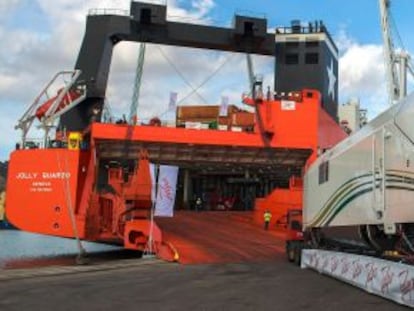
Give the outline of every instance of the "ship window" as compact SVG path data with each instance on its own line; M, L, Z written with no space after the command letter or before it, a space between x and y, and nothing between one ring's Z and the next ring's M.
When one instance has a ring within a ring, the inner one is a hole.
M319 46L319 41L306 41L305 44L306 47L315 47Z
M319 184L322 184L329 180L329 162L327 161L324 162L322 162L319 166Z
M286 42L286 47L290 48L294 48L299 47L299 43L298 41L295 41L291 42Z
M305 63L308 64L318 64L319 58L319 57L318 53L306 53L305 58Z
M248 21L244 22L244 35L247 36L253 36L254 34L254 23L252 22L246 22Z
M143 24L151 24L151 9L147 8L142 8L141 12L140 21Z
M286 54L285 59L285 63L288 65L298 64L299 62L299 55L295 53L296 54L292 53L288 53L290 54Z

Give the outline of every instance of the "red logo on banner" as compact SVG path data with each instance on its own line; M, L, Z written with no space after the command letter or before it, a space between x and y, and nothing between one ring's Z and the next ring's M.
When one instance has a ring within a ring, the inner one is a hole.
M376 276L377 274L378 267L377 267L371 262L365 265L365 266L368 272L367 275L366 282L365 286L368 287L368 284L372 282Z
M338 266L339 261L337 257L335 256L334 255L331 259L331 271L332 273L336 271Z
M381 291L384 295L385 294L389 292L389 286L392 282L393 281L394 273L392 272L390 272L391 267L390 266L386 266L380 269L382 270L383 276L381 282Z
M168 179L164 177L160 182L160 191L161 189L160 195L161 199L164 199L164 194L166 198L171 201L173 200L172 187L170 184Z
M400 288L401 298L403 301L410 302L412 301L412 293L414 289L414 279L408 277L408 270L404 270L399 273L400 281ZM407 294L408 296L408 301L407 298Z
M322 268L323 270L327 270L329 265L329 260L328 256L324 256L324 259L322 264Z
M342 267L341 271L341 275L346 275L349 270L350 266L350 262L348 261L346 257L342 257L344 258L341 258Z
M353 281L354 280L359 276L361 275L362 271L362 264L359 263L359 259L352 262L353 267L352 276Z

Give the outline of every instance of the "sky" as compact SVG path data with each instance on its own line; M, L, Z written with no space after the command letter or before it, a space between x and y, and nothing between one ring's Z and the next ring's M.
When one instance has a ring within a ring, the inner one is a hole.
M239 0L170 0L164 1L142 1L168 4L167 16L168 20L230 27L234 14L267 17L269 32L273 32L276 27L289 26L291 20L299 19L304 22L322 20L335 40L340 52L339 69L339 100L341 104L352 98L359 98L362 107L367 109L370 119L387 108L387 99L378 0L257 0L253 1ZM57 71L74 69L84 32L86 17L90 8L114 8L129 9L130 0L0 0L0 161L7 160L16 143L20 140L21 133L13 129L16 123L44 86ZM164 116L168 106L169 94L173 91L178 93L178 105L202 104L219 104L222 96L228 96L231 104L242 106L240 102L241 94L248 89L248 79L245 55L241 54L154 45L147 45L147 49L138 112L138 117L143 121L155 116ZM132 94L135 69L139 44L123 42L116 46L113 56L106 99L115 116L128 115ZM414 54L414 38L411 31L414 8L414 0L393 0L391 10L399 35L408 51ZM273 85L274 61L271 57L253 56L255 72L263 74L265 85ZM413 88L414 81L410 80L409 90Z

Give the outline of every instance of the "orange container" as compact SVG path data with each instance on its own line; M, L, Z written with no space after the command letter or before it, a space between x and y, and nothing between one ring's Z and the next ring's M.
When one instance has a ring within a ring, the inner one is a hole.
M218 117L218 124L221 125L226 125L226 126L230 125L230 121L228 117L226 117L220 116L222 117Z
M178 106L177 109L177 119L184 120L202 119L206 119L217 118L217 117L219 113L219 107L217 106Z
M237 113L233 113L231 119L231 125L236 126L246 127L247 126L253 126L255 123L255 117L253 113L245 112L235 112Z

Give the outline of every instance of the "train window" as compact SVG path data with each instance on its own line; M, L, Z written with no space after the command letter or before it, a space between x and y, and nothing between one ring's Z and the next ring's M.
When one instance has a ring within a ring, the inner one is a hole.
M322 162L319 166L319 184L322 184L329 180L329 162L327 161L324 162Z

